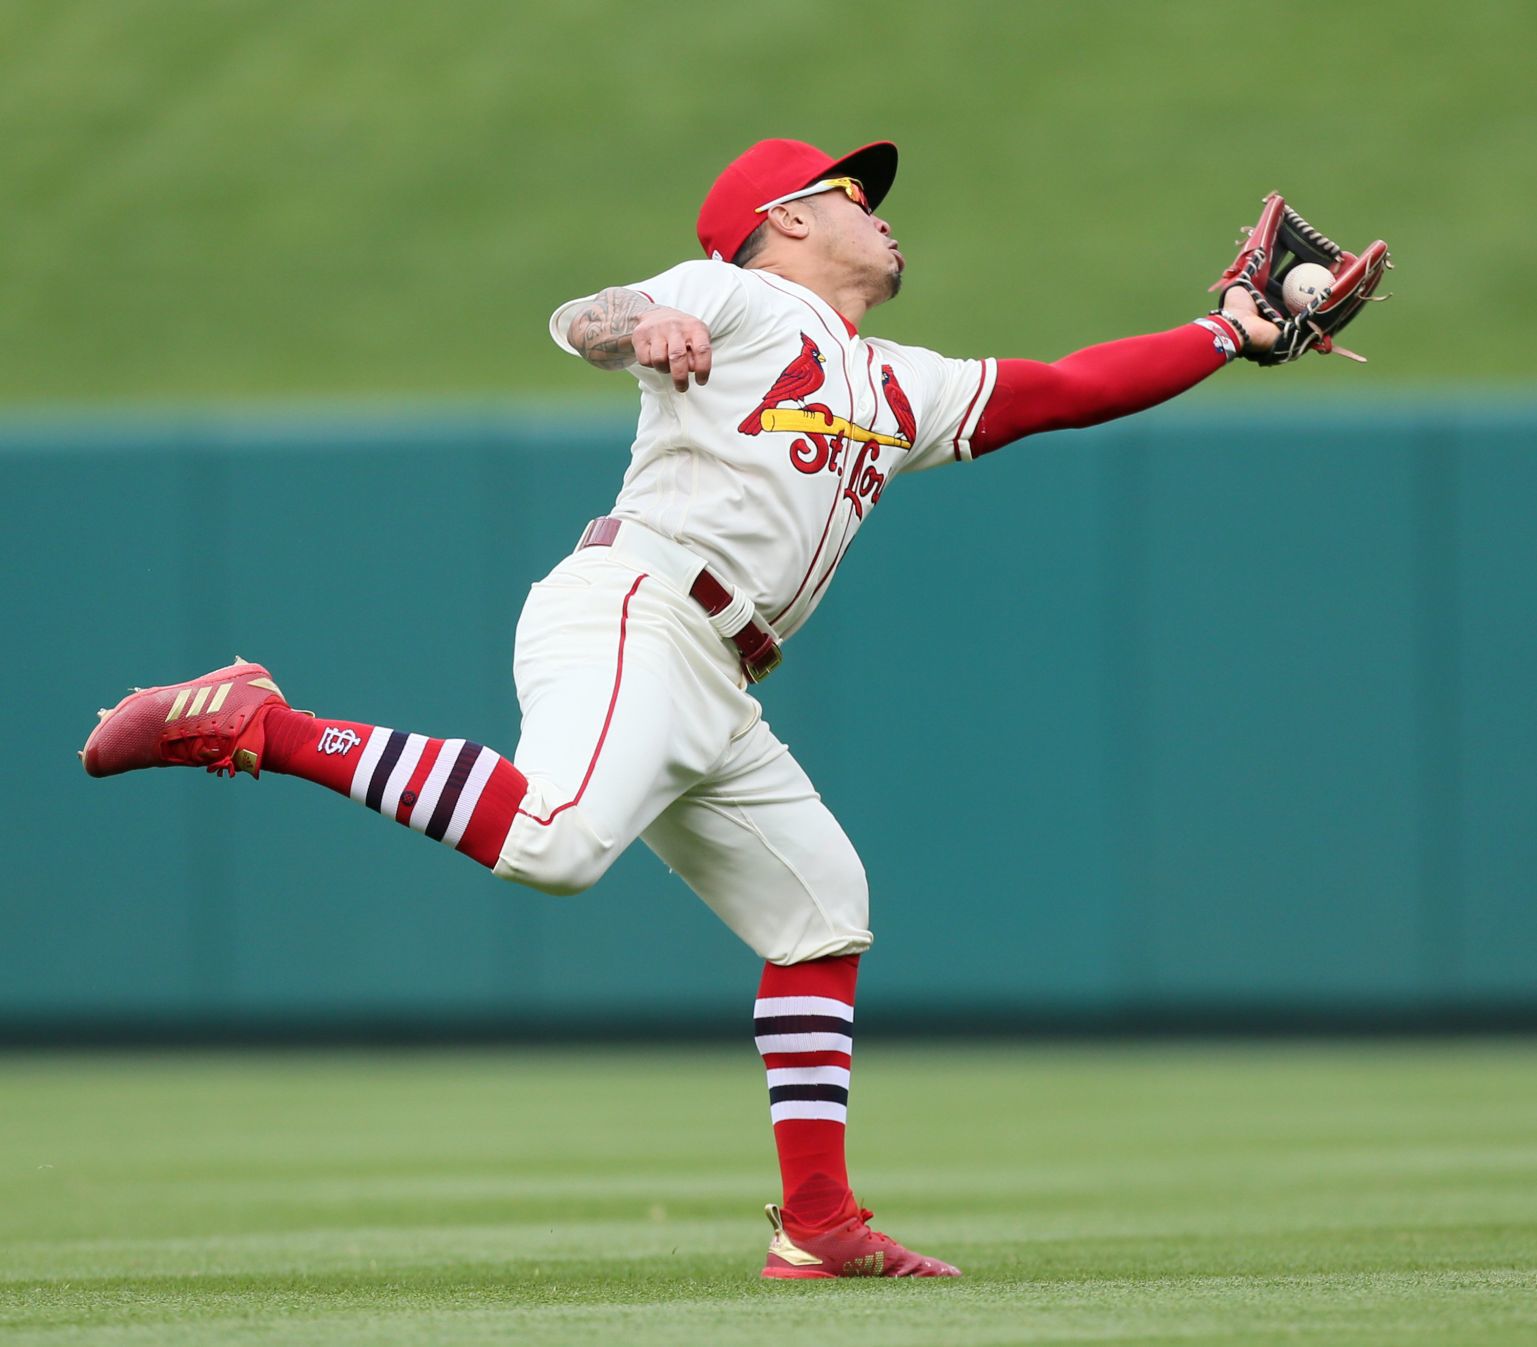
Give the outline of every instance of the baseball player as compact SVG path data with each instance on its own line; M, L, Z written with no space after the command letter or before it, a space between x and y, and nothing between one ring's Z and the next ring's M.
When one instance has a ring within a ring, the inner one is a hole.
M576 548L532 589L517 628L515 676L523 733L512 760L478 744L294 711L264 666L240 661L186 682L137 691L101 714L81 756L96 777L167 764L305 777L450 846L503 877L556 896L586 890L638 836L766 961L753 1014L782 1176L764 1277L959 1276L958 1269L874 1231L849 1186L844 1149L857 969L870 940L865 874L854 848L793 757L764 721L750 688L780 665L782 644L812 615L847 550L895 477L979 457L1033 432L1092 424L1147 408L1193 386L1243 353L1268 351L1278 333L1241 287L1228 292L1223 310L1163 332L1114 341L1047 363L1018 359L955 359L861 333L868 311L898 294L907 260L878 208L897 173L897 148L880 141L835 158L804 142L769 139L728 164L707 194L696 223L705 258L562 305L549 322L557 346L601 369L630 371L640 387L640 413L628 471L612 510L581 528Z

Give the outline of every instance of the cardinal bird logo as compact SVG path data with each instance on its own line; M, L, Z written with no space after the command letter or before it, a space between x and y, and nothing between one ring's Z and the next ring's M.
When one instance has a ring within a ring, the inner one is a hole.
M887 403L898 424L900 435L910 445L916 442L916 424L910 401L899 383L891 365L882 365L881 370L882 389Z
M802 350L783 371L756 408L740 423L738 430L745 435L757 435L764 429L762 418L764 412L777 407L783 402L794 400L802 403L822 387L825 377L825 358L811 338L803 332L801 336Z

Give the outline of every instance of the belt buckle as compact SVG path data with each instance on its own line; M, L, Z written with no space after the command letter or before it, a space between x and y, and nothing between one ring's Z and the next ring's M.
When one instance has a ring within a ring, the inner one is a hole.
M766 652L756 655L751 660L743 659L743 667L749 681L755 684L763 682L782 662L782 652L778 643L768 642Z

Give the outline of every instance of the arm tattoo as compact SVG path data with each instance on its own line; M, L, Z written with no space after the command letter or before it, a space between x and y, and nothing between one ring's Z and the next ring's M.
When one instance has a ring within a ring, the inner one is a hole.
M570 344L586 361L598 368L608 370L622 369L633 360L632 334L641 314L654 306L639 293L621 288L612 288L602 292L570 322L567 335Z

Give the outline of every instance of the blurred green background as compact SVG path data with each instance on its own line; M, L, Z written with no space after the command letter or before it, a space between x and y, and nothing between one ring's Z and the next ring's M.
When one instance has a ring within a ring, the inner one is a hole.
M694 252L693 215L715 172L752 139L787 134L839 150L882 136L897 140L905 160L888 213L912 263L902 301L867 324L872 331L957 354L1056 356L1096 340L1170 325L1207 306L1205 292L1266 190L1280 189L1326 232L1352 248L1385 236L1398 260L1395 303L1371 313L1356 342L1374 361L1369 374L1326 360L1285 374L1287 392L1529 379L1537 259L1529 239L1537 126L1537 8L1521 0L1350 0L1255 11L1209 2L826 3L819 0L665 8L596 0L547 5L486 0L9 0L0 7L0 399L9 404L295 398L566 397L620 404L629 390L561 358L544 335L544 317L563 298L649 275Z
M1148 416L1081 435L1048 437L897 491L764 701L865 854L882 916L868 1003L906 1017L1129 1024L1148 1011L1199 1023L1537 1018L1537 765L1532 358L1535 7L1512 1L1297 4L1261 16L1218 3L727 5L661 14L631 4L240 0L5 0L0 18L0 499L9 641L4 734L21 764L4 785L8 882L0 902L0 1019L21 1035L62 1025L544 1026L632 1004L685 1019L739 1005L753 963L647 855L629 856L596 894L567 905L521 895L309 788L220 787L184 773L93 784L72 757L94 710L130 683L179 680L241 653L267 661L300 705L511 748L517 732L507 664L521 594L610 502L624 464L634 385L561 355L544 331L556 303L693 256L696 205L719 167L754 138L792 134L836 150L891 136L905 164L887 211L911 261L907 287L866 329L956 354L1054 355L1191 317L1271 187L1346 245L1391 242L1396 294L1350 333L1372 364L1312 358L1284 371L1233 370ZM636 949L700 969L659 998L640 991ZM956 810L913 821L914 781Z

